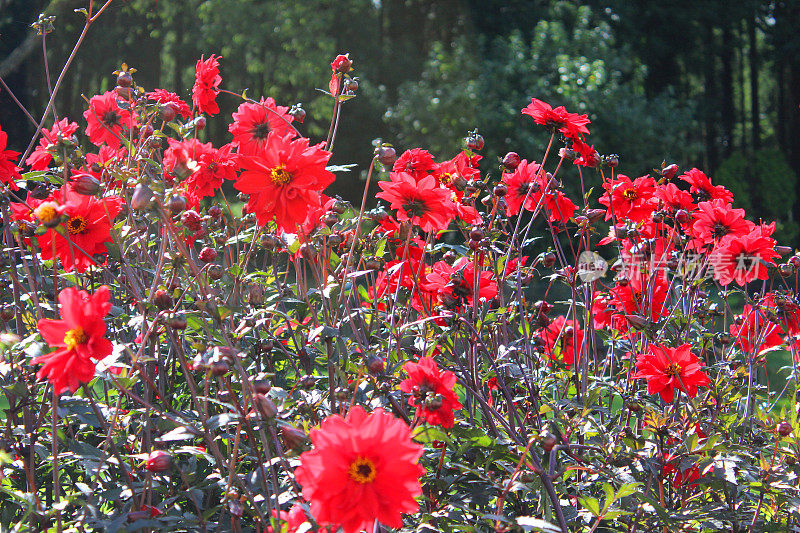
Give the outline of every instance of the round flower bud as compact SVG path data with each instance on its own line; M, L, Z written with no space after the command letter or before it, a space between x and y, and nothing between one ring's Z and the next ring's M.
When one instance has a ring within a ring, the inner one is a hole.
M181 217L181 223L188 229L192 231L198 231L201 227L202 220L200 216L195 210L190 210L183 213Z
M392 167L397 159L396 151L393 147L389 146L382 146L378 148L378 161L386 167Z
M266 419L270 419L274 418L278 414L278 410L274 403L267 397L263 394L257 393L254 396L254 402L257 409L260 414Z
M209 263L214 261L217 256L217 252L212 248L208 247L204 247L200 252L198 256L199 260L205 263Z
M676 175L678 167L676 164L670 164L661 170L660 174L667 179L672 179Z
M143 210L149 207L153 198L153 192L145 183L140 183L135 186L131 199L130 207L135 210Z
M169 102L161 104L159 111L160 117L162 121L166 122L170 122L176 118L177 114L177 109L175 105Z
M154 292L153 301L158 308L162 310L166 310L172 306L172 299L166 291L162 289L159 289Z
M542 448L543 448L545 452L550 452L556 444L557 440L556 436L549 432L544 431L540 436Z
M63 217L61 207L54 202L44 202L34 209L33 214L45 228L53 228L57 226L61 223Z
M781 437L785 437L790 435L792 431L792 425L785 421L783 421L779 423L777 428L778 432Z
M293 105L291 109L290 108L289 113L298 123L303 123L306 117L306 111L302 107L300 103Z
M73 190L79 194L89 196L93 196L99 193L102 189L99 180L90 174L79 174L72 177Z
M171 454L162 450L154 450L148 455L145 468L150 472L161 473L168 471L172 466L173 459Z
M123 87L131 87L133 84L133 77L129 72L125 71L121 71L117 76L117 85Z
M519 165L521 160L519 155L515 152L509 152L502 158L502 165L507 169L512 171L516 169Z
M182 313L174 313L167 319L167 324L170 328L178 330L182 330L186 329L187 325L187 321L185 317Z
M187 201L185 197L180 195L176 195L170 197L167 202L167 207L172 214L176 215L184 211L187 207Z

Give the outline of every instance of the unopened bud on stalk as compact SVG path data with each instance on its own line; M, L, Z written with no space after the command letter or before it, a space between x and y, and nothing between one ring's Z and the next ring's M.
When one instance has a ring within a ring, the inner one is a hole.
M520 156L515 152L509 152L502 158L502 165L507 169L512 171L516 169L519 165L521 161Z
M378 156L378 160L384 167L391 168L394 164L397 158L396 151L393 147L381 145L377 148Z
M670 164L662 169L660 172L661 176L669 180L673 178L676 175L678 167L677 164Z
M162 450L154 450L148 455L145 468L150 472L161 473L168 471L172 467L173 459L171 454Z
M303 123L306 117L306 111L302 107L302 103L298 103L293 105L289 111L289 113L298 123Z
M72 177L73 190L79 194L89 196L93 196L101 192L102 188L98 179L89 174L79 174Z
M134 189L131 199L130 205L133 210L143 210L149 207L153 196L153 192L145 183L138 183Z
M260 414L266 419L272 419L278 414L278 410L274 403L267 397L263 394L257 393L254 396L254 402L257 409Z

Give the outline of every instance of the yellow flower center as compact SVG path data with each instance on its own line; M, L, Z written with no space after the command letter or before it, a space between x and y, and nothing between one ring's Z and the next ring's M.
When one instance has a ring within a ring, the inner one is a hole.
M348 472L350 478L359 483L363 484L372 482L375 478L376 472L374 463L369 459L362 457L358 457L350 466Z
M632 201L638 198L638 194L636 190L632 188L628 189L623 192L623 197L630 201Z
M57 208L57 204L53 202L45 202L40 205L34 210L34 214L39 221L46 226L55 224L60 216Z
M443 173L443 174L439 176L439 182L445 185L449 185L452 182L454 178L453 174L449 173Z
M676 376L680 375L681 371L681 367L680 367L674 363L670 363L665 367L664 372L668 375L672 376Z
M284 185L288 183L292 180L292 175L286 170L284 165L280 165L270 170L270 178L275 185Z
M86 221L82 216L75 216L70 218L66 224L67 229L70 234L78 234L82 233L86 230L87 226Z
M85 344L88 340L88 338L84 331L80 326L76 328L68 331L67 332L64 337L64 343L68 349L73 350L80 344Z

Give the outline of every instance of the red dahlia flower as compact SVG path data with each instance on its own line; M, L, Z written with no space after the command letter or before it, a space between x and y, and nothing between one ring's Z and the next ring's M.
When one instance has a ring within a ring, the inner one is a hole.
M148 98L161 104L171 104L175 110L176 114L186 119L191 118L191 110L187 103L182 100L178 95L164 89L157 89L147 94Z
M567 112L565 106L560 106L554 109L548 104L533 97L531 103L525 108L521 110L522 114L528 115L534 118L536 123L545 126L549 129L558 131L568 138L578 138L583 134L589 134L589 130L585 126L591 122L586 114L582 115Z
M255 213L258 223L262 225L266 224L274 218L278 226L286 232L295 233L298 225L302 225L305 221L309 210L320 205L320 192L333 182L336 176L325 168L331 154L317 146L310 146L308 138L293 139L289 136L282 137L274 132L269 134L266 143L256 153L240 157L240 163L244 170L233 186L237 189L251 196L247 204L248 212Z
M618 220L629 219L635 222L641 222L650 217L657 205L657 201L655 197L656 183L652 177L644 176L631 180L627 175L619 174L614 181L605 182L603 186L606 192L599 198L599 202L608 208L605 219L609 220L614 216Z
M391 181L383 181L378 184L382 191L375 196L390 202L390 207L397 210L397 221L409 221L427 232L445 230L454 217L455 213L450 191L439 186L433 176L426 176L417 181L412 175L405 172L392 172L390 176Z
M57 213L55 209L36 215L46 219L64 215L68 217L62 228L69 236L69 241L60 233L51 229L38 238L41 256L45 261L58 257L66 271L84 272L89 265L94 264L93 255L106 255L106 243L112 242L110 231L114 219L121 211L122 199L115 196L98 199L94 197L81 195L71 190L67 184L54 193L49 200L60 206ZM47 226L47 220L41 220Z
M584 332L578 321L572 320L568 320L563 316L559 316L541 331L541 336L545 343L545 350L547 354L551 359L556 360L559 353L562 360L565 365L573 365L579 359L584 339Z
M671 348L656 344L651 344L646 352L638 355L636 361L637 372L630 376L635 379L647 379L648 394L659 394L664 402L668 403L673 400L675 389L681 390L691 397L696 396L699 387L706 387L710 382L708 376L701 370L699 358L690 351L691 345L687 343L675 348Z
M269 97L265 99L261 98L259 103L244 103L239 106L237 111L232 114L234 121L229 127L229 131L233 134L233 143L237 145L239 153L249 155L255 153L266 144L267 138L270 132L275 132L282 137L289 136L295 137L296 133L291 123L294 119L288 112L288 107L277 106L273 98Z
M213 54L206 60L202 54L201 59L196 62L196 69L195 82L192 91L192 99L193 103L201 113L205 113L209 115L214 115L219 113L219 108L216 102L216 98L219 93L218 87L222 80L219 74L219 58Z
M753 230L754 225L744 218L745 212L741 209L735 209L725 200L718 199L698 203L697 208L693 213L694 220L691 231L693 238L690 244L696 248L711 247L727 236L744 236Z
M0 182L8 185L14 191L18 190L16 183L17 180L21 179L20 168L16 166L15 160L19 156L19 152L8 150L6 149L7 145L8 135L0 129Z
M296 481L301 484L303 497L310 502L312 512L318 523L341 525L345 533L357 533L372 527L375 519L393 529L403 526L401 514L416 512L419 507L415 498L423 493L419 480L426 470L417 463L423 451L423 447L411 440L411 432L407 425L380 409L368 415L360 405L351 409L346 418L336 415L328 416L321 424L320 428L310 431L310 437L315 449L303 453L300 458L301 464L295 471Z
M529 163L523 159L512 174L506 173L502 176L507 188L505 199L507 205L506 210L508 216L517 215L522 207L527 210L533 212L539 209L545 212L550 220L565 222L571 218L577 208L575 204L561 192L552 190L550 183L552 176L542 170L540 165L534 162Z
M55 145L60 141L72 138L79 127L77 123L71 122L65 117L54 125L51 129L43 129L41 138L38 145L25 162L33 171L46 170L51 163L53 154L56 149Z
M54 352L39 356L31 360L31 364L44 364L37 374L38 379L48 378L57 394L69 389L72 393L83 383L88 383L93 378L95 370L95 361L103 359L111 354L113 349L112 343L105 337L106 326L103 320L111 308L109 288L103 285L93 294L70 287L60 291L59 298L61 319L57 320L43 319L38 321L37 326L41 335L50 346L60 348Z
M762 236L760 229L754 229L750 234L739 236L731 235L724 238L711 254L709 261L713 269L714 278L722 285L728 285L735 281L738 285L743 286L756 279L768 280L768 267L775 264L773 258L781 256L774 249L776 243L772 238Z
M781 325L769 320L761 307L745 304L741 315L737 317L735 323L729 326L729 331L735 338L735 345L740 347L745 352L755 355L770 351L782 345L784 341L783 336L785 332Z
M453 390L456 382L456 375L449 371L440 371L434 359L430 357L421 357L418 363L408 362L404 364L403 368L409 377L400 383L400 389L411 395L408 400L409 405L417 408L417 415L430 424L450 428L454 425L454 411L462 408L457 395Z
M674 183L667 183L661 186L658 186L655 192L655 196L663 203L663 207L672 212L682 209L689 211L693 210L695 206L690 193L684 190L679 189Z
M183 186L186 191L186 197L192 207L198 207L201 198L213 196L225 180L236 180L236 172L239 168L237 155L232 153L233 144L228 144L218 149L213 148L211 143L202 143L194 139L188 139L181 141L177 141L168 138L169 147L164 153L164 167L181 178L186 177Z
M450 307L460 306L461 302L471 305L474 299L475 267L475 262L463 256L451 266L444 261L439 261L433 265L432 270L425 278L423 285L425 290L437 294L439 301ZM478 298L491 299L497 295L497 283L493 280L491 271L480 269L478 276Z
M679 176L680 179L690 184L690 192L697 194L699 202L718 199L728 203L733 202L733 194L723 186L714 186L708 176L697 168L693 168L683 175Z
M117 96L112 90L100 95L93 96L89 101L89 109L82 114L88 123L85 132L89 137L92 143L99 146L104 142L114 149L120 148L121 143L120 138L124 138L123 127L130 131L137 122L136 118L132 116L129 110L123 109L117 104Z
M419 148L415 148L405 151L395 162L392 170L396 173L402 172L410 174L417 180L421 179L436 171L437 166L432 155L426 150Z

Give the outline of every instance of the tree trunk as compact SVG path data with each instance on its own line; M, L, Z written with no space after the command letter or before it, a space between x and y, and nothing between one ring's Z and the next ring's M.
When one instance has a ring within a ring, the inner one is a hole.
M733 49L730 45L733 39L730 28L726 23L722 36L723 44L721 48L721 91L722 97L721 108L722 118L721 116L722 132L723 156L727 158L731 155L734 147L735 108L734 101L733 72Z
M760 146L760 117L759 94L759 63L756 30L756 13L753 12L752 17L748 19L749 60L750 74L751 107L752 135L752 144L753 152L759 150Z

